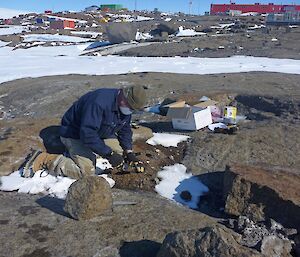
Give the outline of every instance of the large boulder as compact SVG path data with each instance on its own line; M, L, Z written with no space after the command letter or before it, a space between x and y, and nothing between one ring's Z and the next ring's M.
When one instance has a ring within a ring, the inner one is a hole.
M90 177L85 177L75 182L70 186L66 199L64 210L71 215L74 219L81 220L85 220L90 219L112 209L112 196L111 189L109 185L104 178L93 176L88 176Z
M117 44L125 42L129 42L136 39L136 37L137 29L135 25L130 23L110 23L106 28L108 39L112 44Z
M242 215L250 217L253 221L262 221L271 218L280 223L286 227L300 228L300 176L297 171L279 168L277 167L263 167L240 165L233 165L227 168L224 175L224 184L225 212L229 214L238 216Z
M227 257L246 257L250 256L255 257L262 256L259 252L241 245L237 242L238 238L235 234L231 233L229 230L218 225L214 226L208 227L198 230L191 230L178 232L174 232L167 235L163 242L162 246L157 256L158 257L180 257L184 256L195 257L214 257L218 256Z
M179 25L175 23L171 22L161 22L157 27L157 28L160 33L165 32L166 32L170 35L173 34L178 31L178 29Z

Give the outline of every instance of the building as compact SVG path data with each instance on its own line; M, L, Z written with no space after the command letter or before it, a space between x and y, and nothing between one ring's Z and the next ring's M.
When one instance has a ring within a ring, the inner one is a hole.
M50 29L56 29L54 30L61 29L74 29L75 27L75 22L72 20L51 20L50 23Z
M42 18L36 18L36 23L39 24L43 24L44 23L44 19Z
M85 12L95 12L99 10L100 8L98 6L92 5L94 6L90 6L85 8Z
M276 5L272 3L266 4L254 3L256 4L239 4L232 3L228 4L211 4L210 14L213 15L222 15L227 14L231 11L239 11L242 13L255 13L262 14L279 13L283 13L293 11L300 11L300 5Z
M123 6L118 4L102 4L104 5L100 5L100 9L103 11L115 11L123 9Z
M4 24L7 25L13 25L13 20L11 19L4 19Z
M52 10L45 10L44 13L47 14L52 14Z
M276 26L285 25L300 25L300 11L292 11L288 12L275 14L273 13L268 15L266 20L266 24L269 25L278 25Z

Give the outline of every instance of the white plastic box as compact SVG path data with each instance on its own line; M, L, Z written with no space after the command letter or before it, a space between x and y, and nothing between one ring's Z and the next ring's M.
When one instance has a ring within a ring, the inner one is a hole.
M167 106L169 107L167 114L167 117L171 118L173 128L175 129L182 130L190 130L192 131L201 129L213 123L212 118L210 107L209 109L208 105L205 109L202 105L201 107L196 105L192 106L188 106L185 104L185 100L180 102L176 102Z

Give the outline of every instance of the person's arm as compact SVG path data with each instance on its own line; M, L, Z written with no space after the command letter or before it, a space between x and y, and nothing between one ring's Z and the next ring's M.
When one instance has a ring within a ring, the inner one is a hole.
M105 144L103 140L99 137L98 132L101 126L102 120L103 111L99 105L95 104L86 104L83 108L81 115L80 138L82 142L94 152L100 156L104 156L109 155L112 151L112 149Z
M118 140L120 144L120 145L124 151L128 151L132 150L132 132L130 123L131 121L131 115L127 115L129 116L125 118L126 123L124 125L120 130L118 133Z

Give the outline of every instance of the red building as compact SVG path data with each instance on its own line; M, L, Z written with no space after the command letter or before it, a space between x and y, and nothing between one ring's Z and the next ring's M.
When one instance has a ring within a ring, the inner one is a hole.
M70 29L74 29L75 27L75 22L71 20L53 20L55 21L50 21L50 29L67 29L65 28Z
M235 11L239 11L242 13L248 13L252 12L261 14L278 13L283 13L293 11L300 11L300 5L276 5L272 3L266 4L254 3L256 4L239 4L231 3L229 4L211 4L210 14L212 15L225 14L232 10Z

